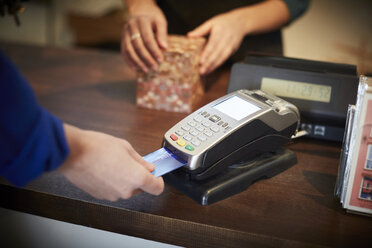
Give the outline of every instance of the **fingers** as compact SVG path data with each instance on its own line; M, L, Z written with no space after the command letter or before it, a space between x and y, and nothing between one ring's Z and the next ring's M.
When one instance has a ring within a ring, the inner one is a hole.
M200 69L200 73L203 74L208 74L222 64L234 51L233 47L229 44L231 42L229 38L225 36L222 39L213 35L212 34L201 56L200 63L201 64Z
M154 165L145 161L132 147L132 151L131 154L135 160L139 162L140 165L143 165L146 170L145 173L141 173L138 179L139 184L137 187L142 190L146 192L154 195L158 195L162 193L164 189L164 182L162 178L160 177L157 178L153 176L150 172L154 170ZM141 168L139 172L142 172Z
M144 158L140 158L142 161L139 163L142 165L146 168L146 170L150 171L148 172L153 172L155 169L155 165L144 160L142 159Z
M164 182L162 177L156 177L149 172L149 167L155 168L152 164L148 163L142 159L138 153L134 150L129 152L133 160L132 162L135 166L132 172L132 178L128 181L126 186L124 185L123 193L122 198L128 198L138 193L145 192L154 195L158 195L162 193L164 189ZM139 163L136 162L139 161Z
M98 199L103 199L115 201L121 198L126 199L145 191L151 194L158 195L164 190L164 183L163 179L154 177L149 171L153 169L153 165L144 161L141 157L133 148L128 141L99 132L82 130L65 125L65 129L71 152L64 164L60 167L60 171L74 184L89 194Z
M139 188L148 193L154 195L159 195L163 192L164 188L164 182L162 177L154 177L152 174L148 173L149 174L144 175L143 180L141 183L142 184Z
M157 63L162 61L163 59L163 55L158 43L155 38L153 29L152 28L151 23L147 21L144 19L139 19L138 22L141 32L143 43L151 56L151 58L154 58L157 62L154 62L156 63L151 66L155 69L157 69Z
M132 67L135 67L147 73L150 69L157 70L158 64L164 60L162 49L166 48L167 26L166 22L160 18L152 18L144 16L130 19L124 28L121 48L122 50L122 54L126 62Z
M130 50L134 48L129 48L127 44L126 43L128 42L126 38L124 36L121 42L121 53L127 65L129 65L132 70L135 70L137 68L136 63L132 60L130 55L128 49Z
M162 177L156 177L143 167L139 166L136 168L136 172L132 171L132 178L123 185L123 189L121 191L120 198L127 199L134 195L146 192L153 195L159 195L163 192L164 188L164 182Z
M155 166L153 164L146 161L136 152L132 146L128 143L130 147L128 147L128 151L135 161L136 161L143 166L150 172L152 172L155 168Z
M228 13L221 14L214 17L192 31L188 33L188 37L197 37L209 35L207 43L201 55L200 60L200 67L199 71L201 74L205 74L209 73L215 69L219 66L239 47L242 40L246 34L242 28L241 28L239 15L235 14L238 12L226 12Z
M162 178L161 177L157 178L153 176L150 172L154 170L155 169L154 165L145 161L134 149L130 144L130 143L126 142L125 144L128 152L133 159L145 168L144 172L141 167L137 168L139 170L133 175L137 175L136 181L138 182L138 185L133 186L135 190L133 192L140 190L139 192L144 191L151 194L155 195L159 195L164 189L164 182Z
M160 195L164 190L164 182L162 178L163 177L155 178L152 174L146 173L142 178L142 179L137 178L138 186L138 188L134 188L128 189L129 188L124 188L121 193L117 194L114 196L110 196L110 198L109 199L106 195L103 197L95 196L96 198L103 199L107 199L111 201L116 201L120 199L128 199L136 195L141 194L144 192L146 192L153 195Z
M155 59L155 55L151 54L149 50L146 46L145 42L148 42L152 39L148 38L152 35L150 30L150 35L147 28L143 29L143 28L146 24L139 25L137 22L130 22L129 24L130 42L131 43L127 45L132 45L137 56L145 65L145 69L149 70L151 68L155 70L157 69L157 63ZM144 40L144 38L146 39L148 40Z
M199 72L202 74L207 74L212 71L224 62L228 58L231 53L230 47L228 44L230 40L226 40L226 36L223 36L223 33L220 33L218 29L213 31L213 25L214 19L211 19L198 27L192 31L188 33L188 37L192 37L193 38L205 36L209 34L210 36L207 44L204 49L200 58L200 67Z
M149 70L147 66L141 58L139 57L132 44L132 41L130 35L129 29L127 26L125 31L126 35L124 35L123 40L124 44L122 47L122 53L125 60L130 66L138 68L145 72L148 72Z
M216 39L215 34L211 34L213 25L213 19L206 22L201 25L192 31L188 33L188 37L192 37L193 38L205 36L209 34L211 35L209 38L208 42L204 49L200 58L200 67L199 72L202 74L206 74L213 70L225 60L225 56L223 57L219 57L222 52L221 41ZM219 50L215 49L219 48Z
M148 167L153 167L153 165L144 161L137 153L133 150L138 156L133 156L131 151L129 154L130 158L125 162L132 164L131 170L123 172L126 174L120 174L125 177L123 179L121 176L117 177L121 180L115 180L114 187L111 191L114 195L116 195L116 200L120 198L124 199L128 199L135 195L140 194L144 192L154 195L159 195L163 192L164 188L164 180L160 177L156 178L150 172ZM138 159L142 163L136 163ZM114 193L116 191L118 194L114 194Z
M154 24L155 24L156 36L157 41L159 45L162 49L166 49L167 47L167 23L160 20L156 20Z

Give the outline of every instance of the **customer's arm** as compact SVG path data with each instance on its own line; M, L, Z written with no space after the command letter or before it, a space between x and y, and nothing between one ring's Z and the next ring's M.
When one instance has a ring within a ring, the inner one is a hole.
M59 168L70 181L93 196L101 199L116 200L120 198L128 198L137 193L143 191L157 195L163 191L164 185L162 178L156 178L149 172L153 170L153 165L144 161L127 141L102 133L82 130L62 122L38 104L31 88L12 63L0 53L0 176L4 177L16 186L23 186L43 173Z

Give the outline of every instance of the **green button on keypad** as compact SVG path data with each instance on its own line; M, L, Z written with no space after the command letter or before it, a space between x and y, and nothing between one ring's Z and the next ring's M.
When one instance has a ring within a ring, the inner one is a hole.
M186 145L185 148L190 151L193 151L194 149L195 148L189 145Z

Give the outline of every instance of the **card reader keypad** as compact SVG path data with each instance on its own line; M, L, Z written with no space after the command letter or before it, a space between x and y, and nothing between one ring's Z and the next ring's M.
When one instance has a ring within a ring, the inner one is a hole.
M228 128L228 123L222 120L220 116L203 111L194 117L185 124L180 127L180 128L170 135L170 138L178 145L185 148L186 150L193 151L198 147L218 133L223 129Z

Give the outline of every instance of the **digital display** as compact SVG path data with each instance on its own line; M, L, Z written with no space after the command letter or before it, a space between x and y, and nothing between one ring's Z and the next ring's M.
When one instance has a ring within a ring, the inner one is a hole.
M212 108L214 108L221 112L238 121L260 110L261 108L239 97L235 95L219 103Z
M323 85L310 83L301 82L286 80L271 78L263 77L261 83L261 90L274 95L282 97L286 97L298 99L329 103L331 100L331 95L332 87L327 85Z

